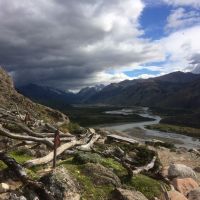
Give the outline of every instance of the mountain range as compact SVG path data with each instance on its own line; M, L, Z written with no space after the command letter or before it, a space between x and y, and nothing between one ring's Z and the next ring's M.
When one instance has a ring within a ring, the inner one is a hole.
M127 80L117 83L112 83L106 86L101 85L93 87L89 87L82 89L79 93L75 94L70 92L65 92L47 87L40 86L32 84L17 88L19 92L32 99L36 101L52 107L62 108L63 106L67 106L70 104L77 104L81 103L88 104L105 104L112 105L135 106L162 107L169 108L200 109L200 74L188 73L180 72L178 71L158 77L146 79L141 79Z

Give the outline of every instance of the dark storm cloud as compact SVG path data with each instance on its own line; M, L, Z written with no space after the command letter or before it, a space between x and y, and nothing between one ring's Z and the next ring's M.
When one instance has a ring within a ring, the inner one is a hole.
M94 78L98 72L101 72L109 68L122 67L155 60L162 57L157 46L146 40L138 39L142 32L139 28L138 19L143 8L142 1L136 0L134 4L131 0L114 0L105 1L107 0L47 0L0 0L0 65L4 66L13 76L17 85L31 83L46 84L62 88L80 88L91 79L95 83Z

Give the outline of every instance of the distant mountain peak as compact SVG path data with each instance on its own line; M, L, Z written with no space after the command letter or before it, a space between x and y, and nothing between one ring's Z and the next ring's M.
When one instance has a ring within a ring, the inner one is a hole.
M199 77L199 76L195 74L190 72L185 72L187 73L179 71L177 71L167 74L154 78L151 79L158 80L167 82L180 83L185 83L195 80L193 79L198 79Z

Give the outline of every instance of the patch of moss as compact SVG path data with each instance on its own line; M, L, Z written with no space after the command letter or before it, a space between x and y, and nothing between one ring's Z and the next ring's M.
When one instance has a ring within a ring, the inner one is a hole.
M36 173L30 169L26 169L26 172L29 178L33 180L38 180L39 178L40 177L36 174L38 173Z
M144 175L138 175L134 177L128 182L127 183L128 185L133 187L138 191L139 191L145 195L148 199L153 199L153 197L158 197L160 196L162 191L161 188L161 184L164 184L160 182Z
M74 156L73 161L76 164L85 164L89 162L92 163L101 163L102 161L102 157L99 155L95 153L86 152L88 153L81 152L79 152Z
M81 134L83 132L83 128L80 127L78 123L77 123L69 122L71 123L66 124L68 123L63 124L61 127L59 127L61 131L65 132L69 132L73 134Z
M106 158L102 157L98 154L97 153L83 152L78 152L74 157L72 161L75 163L73 164L80 164L93 163L97 163L101 164L106 167L108 168L112 168L113 172L120 177L126 175L126 171L122 165L118 162L111 158Z
M36 173L41 170L45 168L45 166L44 165L41 165L37 166L33 166L30 168L29 169L35 173Z
M7 168L7 167L1 160L0 162L0 170L3 170Z
M27 161L31 159L32 159L32 157L23 153L22 151L11 151L13 152L9 152L9 156L10 156L16 160L19 164L23 164Z
M118 162L111 158L103 158L101 163L99 164L103 164L102 165L108 168L111 168L115 174L119 177L123 177L123 176L127 175L127 172L125 168Z
M95 186L90 178L90 177L87 176L82 172L84 168L84 165L77 165L73 162L72 158L69 159L61 163L60 164L64 166L72 175L72 176L76 178L76 179L79 183L81 187L82 192L81 195L81 199L84 200L89 200L87 199L94 200L102 200L107 199L107 198L109 194L113 189L113 187L112 185L100 186Z

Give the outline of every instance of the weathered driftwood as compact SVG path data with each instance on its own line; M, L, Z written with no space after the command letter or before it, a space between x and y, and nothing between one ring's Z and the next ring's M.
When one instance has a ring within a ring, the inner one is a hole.
M1 119L0 121L8 124L13 124L17 126L25 133L30 136L42 138L49 137L54 137L55 132L54 134L54 132L58 129L54 128L51 124L51 126L50 130L52 131L53 129L53 132L44 132L38 133L32 130L25 124L16 120L16 121L5 119ZM60 137L71 137L74 136L69 133L62 133L60 130Z
M0 160L4 162L8 167L8 168L14 172L15 172L15 174L25 185L26 183L26 187L28 187L32 189L38 195L40 199L49 200L54 200L54 197L47 191L42 183L35 181L29 179L26 173L24 168L12 158L6 155L5 153L1 152L0 155Z
M2 152L6 151L7 152L15 149L22 146L24 146L28 143L25 141L21 141L23 142L20 142L12 146L10 146L5 149L0 150L0 152ZM38 145L39 145L39 144L38 143Z
M135 175L144 171L148 171L154 167L156 159L156 156L154 156L151 162L146 165L147 166L138 167L137 169L133 170L133 174Z
M0 135L13 139L27 141L32 141L42 143L52 148L53 148L53 142L47 138L41 138L30 136L26 136L12 133L9 131L5 129L0 126Z
M107 135L107 141L109 142L115 140L123 142L126 142L132 144L138 144L139 142L138 141L131 138L121 136L113 134L109 135Z
M20 178L22 181L27 175L23 167L12 158L8 156L3 152L0 152L0 160L4 162L11 170L15 172L16 176Z
M111 152L107 153L103 152L100 152L96 150L93 148L92 147L92 152L97 153L102 156L104 157L108 157L112 158L118 162L122 164L122 165L127 171L129 179L130 178L144 171L148 171L154 167L156 159L157 159L155 155L149 164L146 165L141 167L135 168L133 171L131 166L128 162L127 164L126 155L125 151L124 154L125 155L120 154L117 156L116 156Z
M79 150L84 151L91 151L91 149L96 141L100 138L100 135L94 134L92 134L90 139L88 143L80 146L76 148Z
M52 131L53 132L57 131L58 128L55 127L48 123L45 123L46 128ZM63 133L63 132L59 130L60 134L59 133L60 137L65 136L65 137L69 136L69 137L73 136L71 133L67 132L68 133Z
M30 167L40 165L46 164L52 161L53 159L54 152L53 151L51 152L47 155L43 157L27 161L25 164L25 166ZM80 145L84 143L84 140L75 140L73 141L72 141L68 143L66 143L57 148L57 156L61 155L64 151L73 147L76 145Z

